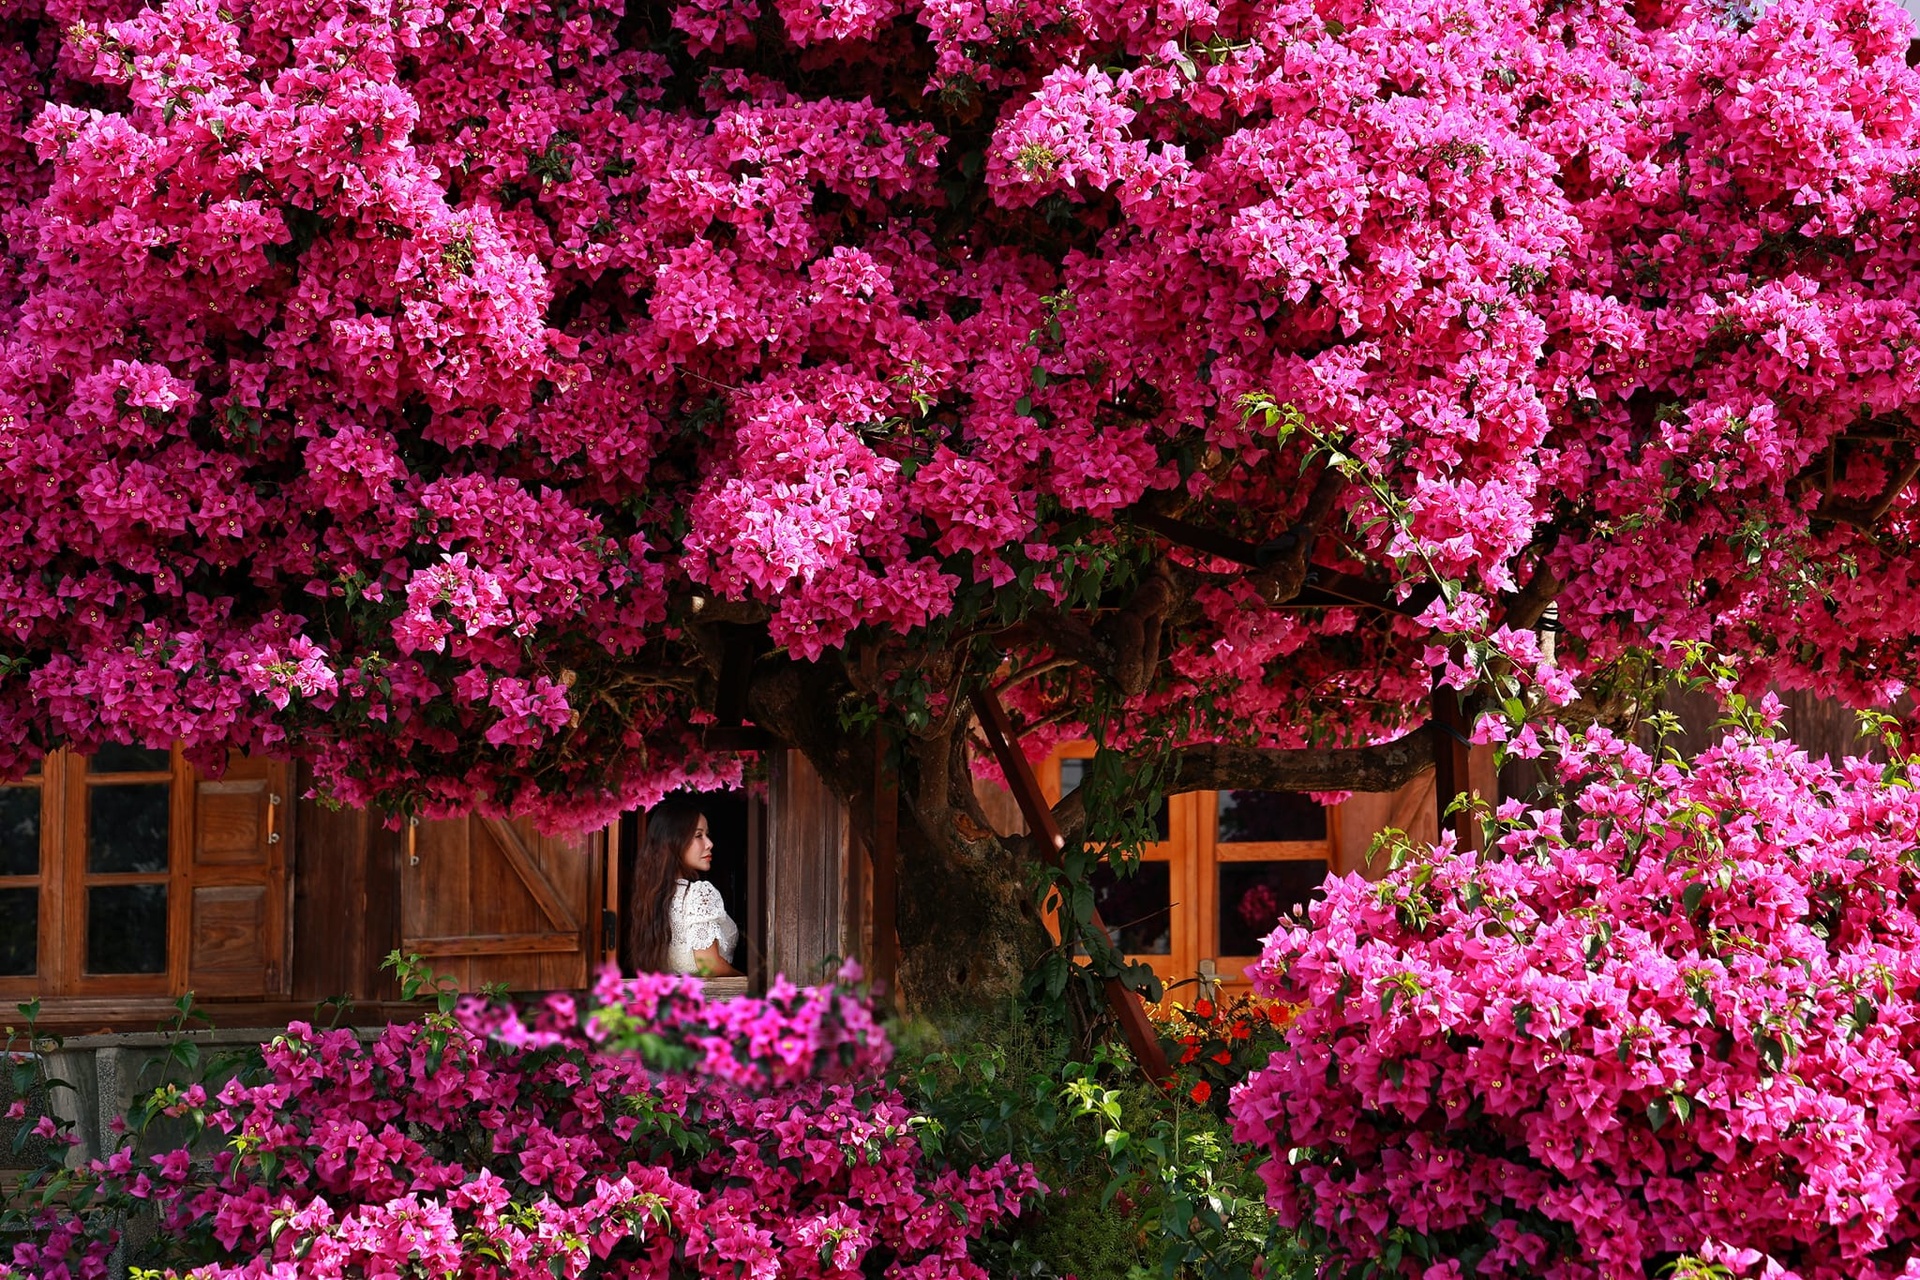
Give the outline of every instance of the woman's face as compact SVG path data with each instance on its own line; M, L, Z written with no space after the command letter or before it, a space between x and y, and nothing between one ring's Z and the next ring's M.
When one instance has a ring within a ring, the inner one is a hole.
M704 873L710 870L713 858L713 847L706 818L703 814L697 821L693 837L682 854L682 869L690 873Z

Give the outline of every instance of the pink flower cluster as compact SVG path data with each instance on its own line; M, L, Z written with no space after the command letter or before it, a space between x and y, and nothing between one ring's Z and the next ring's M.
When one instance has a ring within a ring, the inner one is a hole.
M192 1144L158 1151L126 1147L85 1173L94 1199L45 1213L0 1269L5 1280L79 1280L103 1275L117 1212L142 1205L153 1211L195 1280L239 1280L455 1274L489 1280L670 1276L986 1278L968 1248L1042 1190L1026 1166L941 1170L923 1159L912 1113L879 1076L891 1050L863 1004L843 987L777 988L765 998L707 1003L696 980L659 976L623 981L603 976L585 1013L563 994L525 1010L468 999L451 1014L387 1028L375 1038L296 1023L264 1049L260 1068L237 1075L210 1100L202 1087L171 1088L164 1110L215 1137L210 1165Z
M1559 733L1561 805L1531 810L1509 801L1495 821L1497 853L1478 857L1451 844L1413 855L1381 881L1333 880L1307 926L1277 929L1253 973L1257 992L1299 1006L1285 1046L1233 1096L1234 1134L1273 1153L1263 1171L1275 1209L1345 1259L1388 1259L1388 1274L1443 1280L1464 1276L1628 1280L1685 1256L1780 1280L1888 1280L1920 1270L1914 1151L1920 1143L1920 889L1911 854L1920 844L1920 802L1901 765L1812 761L1788 742L1735 733L1688 765L1655 762L1641 749L1598 729L1579 739Z
M1395 734L1417 719L1429 684L1422 624L1345 607L1277 614L1234 566L1175 549L1126 519L1143 498L1259 545L1290 531L1320 468L1238 407L1253 392L1287 405L1379 485L1344 483L1310 556L1316 568L1402 581L1433 569L1491 601L1544 570L1560 580L1561 659L1575 676L1632 643L1704 640L1754 660L1754 676L1883 700L1915 675L1920 616L1911 406L1920 400L1920 157L1910 22L1892 0L1778 0L1746 19L1720 1L1168 0L686 0L679 4L165 0L152 6L19 0L1 11L0 273L0 772L62 743L112 738L301 753L342 801L405 793L431 812L500 804L579 822L644 801L715 766L688 746L691 601L720 596L805 660L874 640L897 650L1044 604L1099 597L1108 571L1153 546L1199 577L1165 663L1115 732L1173 719L1182 734L1274 746ZM1066 734L1081 693L1030 683Z

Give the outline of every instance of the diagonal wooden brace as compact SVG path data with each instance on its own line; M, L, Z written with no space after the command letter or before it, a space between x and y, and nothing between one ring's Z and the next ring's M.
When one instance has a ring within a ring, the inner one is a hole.
M1032 834L1050 865L1059 867L1065 843L1028 760L1018 746L1010 720L995 691L982 684L969 695L989 743ZM1137 993L1127 988L1117 977L1106 979L1105 996L1136 1059L1147 1076L1157 1085L1169 1081L1171 1073L1167 1059ZM1094 929L1104 928L1096 910L1091 923Z

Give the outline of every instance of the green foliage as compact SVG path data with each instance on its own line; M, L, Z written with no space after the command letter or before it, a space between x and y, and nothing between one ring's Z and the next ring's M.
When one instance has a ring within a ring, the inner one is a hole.
M1191 1080L1164 1091L1147 1084L1125 1051L1105 1046L1078 1054L1062 1023L1030 1007L1011 1007L970 1027L910 1026L896 1030L898 1083L922 1119L920 1137L928 1152L945 1161L988 1163L1004 1155L1032 1163L1053 1193L987 1261L991 1274L1047 1280L1249 1280L1257 1274L1276 1280L1312 1277L1316 1264L1280 1229L1267 1209L1253 1153L1232 1141L1221 1109L1209 1095L1195 1102Z

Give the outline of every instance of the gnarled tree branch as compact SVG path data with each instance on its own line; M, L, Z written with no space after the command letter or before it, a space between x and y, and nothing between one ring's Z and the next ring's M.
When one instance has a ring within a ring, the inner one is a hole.
M1391 742L1356 748L1267 749L1224 744L1196 744L1176 750L1169 792L1245 789L1288 791L1394 791L1434 766L1433 735L1424 727ZM1052 814L1069 842L1079 838L1087 827L1083 793L1075 790L1053 806Z

